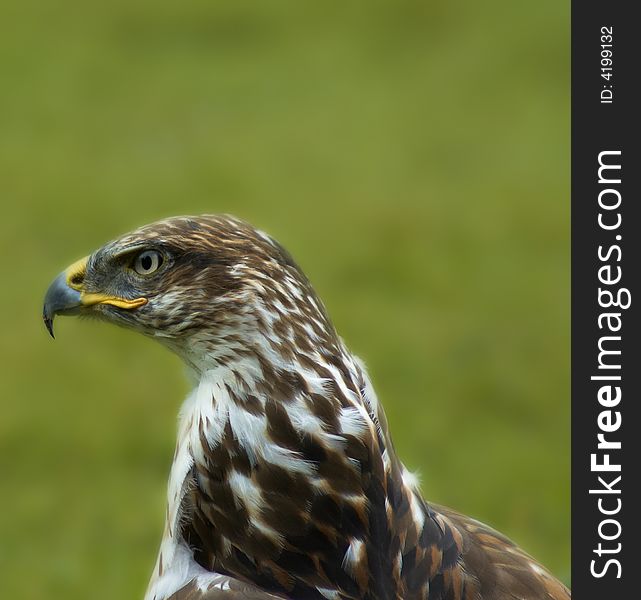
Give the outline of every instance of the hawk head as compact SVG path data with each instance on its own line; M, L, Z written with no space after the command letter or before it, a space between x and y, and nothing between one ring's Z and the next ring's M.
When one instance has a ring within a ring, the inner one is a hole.
M175 217L144 226L111 242L68 267L52 283L45 297L43 319L52 337L54 316L76 314L96 317L133 329L162 341L190 364L196 356L222 359L228 353L245 350L251 337L268 335L275 345L291 345L312 335L330 342L335 335L320 301L314 293L307 279L288 253L272 238L234 217L205 215L197 217ZM303 320L308 330L311 326L315 331L303 331ZM286 313L288 322L286 328L282 318Z

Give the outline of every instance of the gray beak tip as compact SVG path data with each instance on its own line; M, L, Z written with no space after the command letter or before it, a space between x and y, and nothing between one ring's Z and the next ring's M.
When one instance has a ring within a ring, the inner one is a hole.
M45 314L43 314L43 319L45 326L49 333L52 338L55 339L54 331L53 326L53 317L48 316Z
M81 306L81 296L80 292L68 286L66 279L66 274L63 272L54 280L47 291L44 303L43 312L43 321L51 337L55 339L53 325L55 316L59 314L75 314Z

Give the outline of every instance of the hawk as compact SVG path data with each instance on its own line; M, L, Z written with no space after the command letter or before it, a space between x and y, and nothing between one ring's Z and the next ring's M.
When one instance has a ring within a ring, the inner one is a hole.
M169 478L165 529L145 600L264 600L280 598L299 600L562 600L570 598L569 590L507 538L478 521L425 501L414 477L403 465L394 449L387 422L363 363L348 350L333 326L319 297L287 251L269 236L234 217L208 216L172 218L148 225L111 242L69 267L54 280L45 297L43 319L52 336L55 315L92 315L157 339L184 360L195 386L181 407L176 450Z

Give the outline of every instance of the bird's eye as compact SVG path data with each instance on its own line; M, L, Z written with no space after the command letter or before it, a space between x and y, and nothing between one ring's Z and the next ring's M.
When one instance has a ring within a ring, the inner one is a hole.
M160 252L153 250L148 250L139 254L136 258L133 267L136 273L140 275L150 275L159 269L163 262L163 257Z

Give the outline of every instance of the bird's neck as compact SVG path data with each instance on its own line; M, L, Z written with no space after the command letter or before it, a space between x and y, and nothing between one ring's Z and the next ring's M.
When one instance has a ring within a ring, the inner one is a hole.
M273 339L257 337L251 345L244 339L243 352L217 359L198 371L198 385L183 407L179 447L188 449L191 463L190 499L180 511L192 510L192 521L213 520L215 541L205 540L197 529L189 526L182 534L192 546L208 548L197 559L205 568L223 571L254 582L260 581L277 592L283 580L293 577L320 590L310 575L292 573L287 565L295 554L295 564L304 567L312 555L327 562L324 570L344 573L345 588L378 589L371 598L399 598L401 558L416 544L426 519L426 510L414 482L395 455L383 413L363 366L338 340L331 351L290 352L278 346ZM252 565L271 560L269 573L257 573ZM237 551L251 559L247 564L234 555Z

